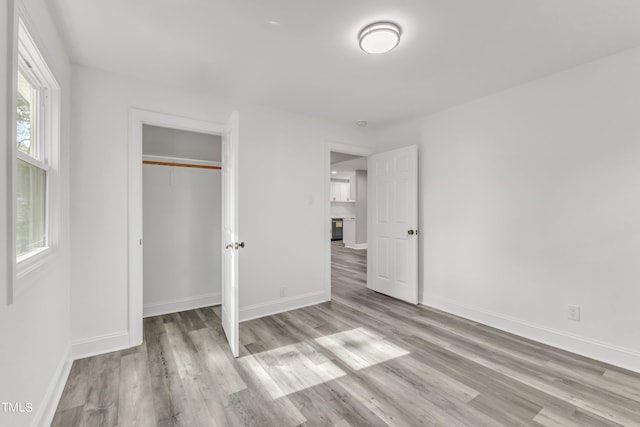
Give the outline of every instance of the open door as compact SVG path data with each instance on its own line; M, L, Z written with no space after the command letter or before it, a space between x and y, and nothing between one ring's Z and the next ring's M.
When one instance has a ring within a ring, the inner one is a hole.
M368 160L368 223L367 288L414 304L418 304L418 167L417 146L411 146L370 156Z
M222 325L233 355L238 358L239 352L239 319L238 274L238 250L244 247L244 242L238 243L238 126L239 122L238 111L233 111L222 138L222 168L221 172L222 182L222 244L225 246L222 251L222 302L221 309Z

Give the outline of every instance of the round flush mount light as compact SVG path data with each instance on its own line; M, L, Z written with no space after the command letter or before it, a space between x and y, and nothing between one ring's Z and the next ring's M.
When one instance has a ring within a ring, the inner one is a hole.
M388 52L395 48L400 43L401 30L399 26L390 22L377 22L369 25L362 29L359 35L359 45L362 50L371 54L380 54Z

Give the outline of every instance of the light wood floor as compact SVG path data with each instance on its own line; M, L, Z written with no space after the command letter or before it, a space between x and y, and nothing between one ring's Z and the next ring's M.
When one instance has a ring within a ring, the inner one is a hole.
M208 308L145 319L145 343L137 348L75 361L52 425L57 426L286 426L307 425L364 426L390 425L397 426L435 425L506 426L530 425L567 426L640 425L640 375L510 335L445 313L400 302L365 289L366 251L353 251L333 243L333 302L241 323L241 358L231 358L220 324L218 308Z

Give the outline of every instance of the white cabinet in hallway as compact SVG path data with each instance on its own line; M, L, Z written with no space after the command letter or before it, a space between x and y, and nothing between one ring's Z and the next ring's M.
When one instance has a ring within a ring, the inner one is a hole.
M350 182L335 181L331 181L331 201L338 201L345 202L350 201Z

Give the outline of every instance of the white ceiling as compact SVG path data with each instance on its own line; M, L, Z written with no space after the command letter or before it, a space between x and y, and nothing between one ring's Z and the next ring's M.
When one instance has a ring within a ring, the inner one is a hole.
M361 157L361 156L354 155L332 151L330 154L330 163L332 164L339 163L354 159Z
M173 85L349 123L363 118L376 127L436 111L629 48L640 46L640 0L322 0L48 0L68 45L73 62ZM359 50L356 38L361 27L376 20L393 20L403 28L403 38L398 48L386 55L368 55Z
M367 157L358 157L350 160L337 163L331 165L331 172L332 170L331 179L349 179L353 175L355 175L355 170L367 170ZM334 170L337 173L333 174Z

